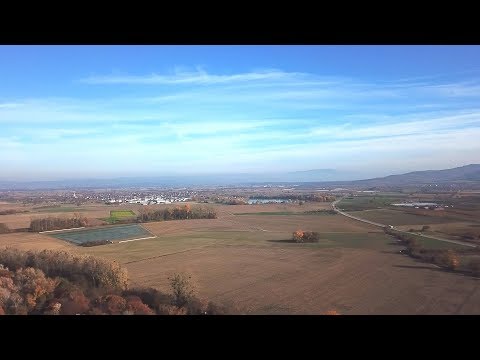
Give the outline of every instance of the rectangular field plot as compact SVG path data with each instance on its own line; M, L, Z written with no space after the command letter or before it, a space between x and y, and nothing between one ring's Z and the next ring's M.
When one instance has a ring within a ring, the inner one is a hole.
M153 237L154 235L138 224L129 224L125 225L111 226L99 228L75 230L49 234L49 235L58 239L65 240L77 244L81 244L94 241L113 241L130 240L149 237Z
M110 212L110 216L113 217L119 218L126 217L132 217L137 215L131 210L113 210L111 211Z

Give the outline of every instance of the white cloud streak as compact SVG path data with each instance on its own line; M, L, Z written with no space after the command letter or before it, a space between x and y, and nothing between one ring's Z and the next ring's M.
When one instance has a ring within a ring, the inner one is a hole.
M294 79L302 76L302 73L291 73L275 70L227 75L217 75L209 74L205 71L201 70L194 72L177 72L173 75L162 75L154 74L133 76L135 75L126 75L120 76L116 75L100 76L92 76L81 79L80 82L90 84L107 84L156 85L154 84L165 85L190 84L205 85L224 84L241 82L270 81Z
M254 168L296 170L318 167L353 166L357 163L380 165L405 164L406 155L418 166L427 163L428 156L440 156L457 161L474 158L480 151L480 110L477 104L480 97L480 87L475 81L438 84L400 81L396 83L367 83L344 78L324 77L303 73L268 70L226 75L217 75L198 70L193 72L178 71L171 75L119 76L101 76L85 78L80 81L89 84L162 85L148 87L148 92L129 98L125 96L91 100L84 98L17 99L0 102L0 164L27 168L34 165L33 158L54 156L59 167L67 168L75 163L76 171L92 169L114 172L126 167L133 171L156 167L169 171L179 171L187 167L194 172L209 167L226 171L240 171ZM103 154L113 153L114 157L105 162Z

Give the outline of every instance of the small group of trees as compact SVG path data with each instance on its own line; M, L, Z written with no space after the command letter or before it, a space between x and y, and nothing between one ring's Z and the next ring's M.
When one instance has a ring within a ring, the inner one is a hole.
M307 231L298 230L294 232L292 236L292 240L297 243L311 243L318 242L320 238L319 234L320 233Z
M141 222L156 221L182 220L189 219L213 219L217 218L217 214L213 209L202 207L195 207L191 208L187 203L184 207L179 207L153 210L155 209L143 208L140 210L140 214L137 218L137 221Z
M41 252L25 251L7 248L0 250L0 314L25 314L72 315L76 314L145 315L161 314L165 315L200 314L218 314L233 313L234 309L229 309L201 300L196 296L191 281L191 277L184 274L175 274L170 278L171 294L162 292L153 288L139 288L127 289L127 271L114 262L91 256L79 256L60 251L45 250Z
M30 225L30 231L36 232L65 229L71 228L82 227L88 226L88 219L85 217L78 214L74 214L74 217L70 218L64 217L51 217L36 219L32 219Z
M415 258L441 266L450 270L457 270L460 265L460 260L458 255L455 251L448 249L449 250L441 249L428 249L421 246L417 239L413 236L409 234L401 233L391 229L385 228L386 233L395 237L405 244L407 254Z

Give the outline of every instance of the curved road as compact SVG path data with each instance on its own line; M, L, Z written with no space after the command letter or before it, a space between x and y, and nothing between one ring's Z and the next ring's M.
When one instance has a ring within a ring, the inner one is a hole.
M339 210L336 206L344 197L343 197L331 203L333 210L342 215L358 221L359 221L383 228L390 225L381 224L371 221L357 217ZM461 245L475 248L475 245L460 241L445 239L426 235L422 234L416 233L400 230L392 226L390 228L396 231L423 237L437 240Z

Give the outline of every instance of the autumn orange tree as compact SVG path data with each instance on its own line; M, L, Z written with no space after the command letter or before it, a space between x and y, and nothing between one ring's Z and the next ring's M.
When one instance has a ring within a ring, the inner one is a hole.
M293 233L292 237L293 241L298 242L296 243L313 242L318 242L320 237L318 233L316 232L298 230Z
M460 263L459 259L455 252L452 250L447 250L443 255L442 260L441 258L442 264L442 265L451 270L456 270L458 267Z
M303 242L303 240L304 232L300 230L298 230L293 233L293 240L296 242Z
M339 313L335 310L329 310L323 315L340 315L340 313Z

